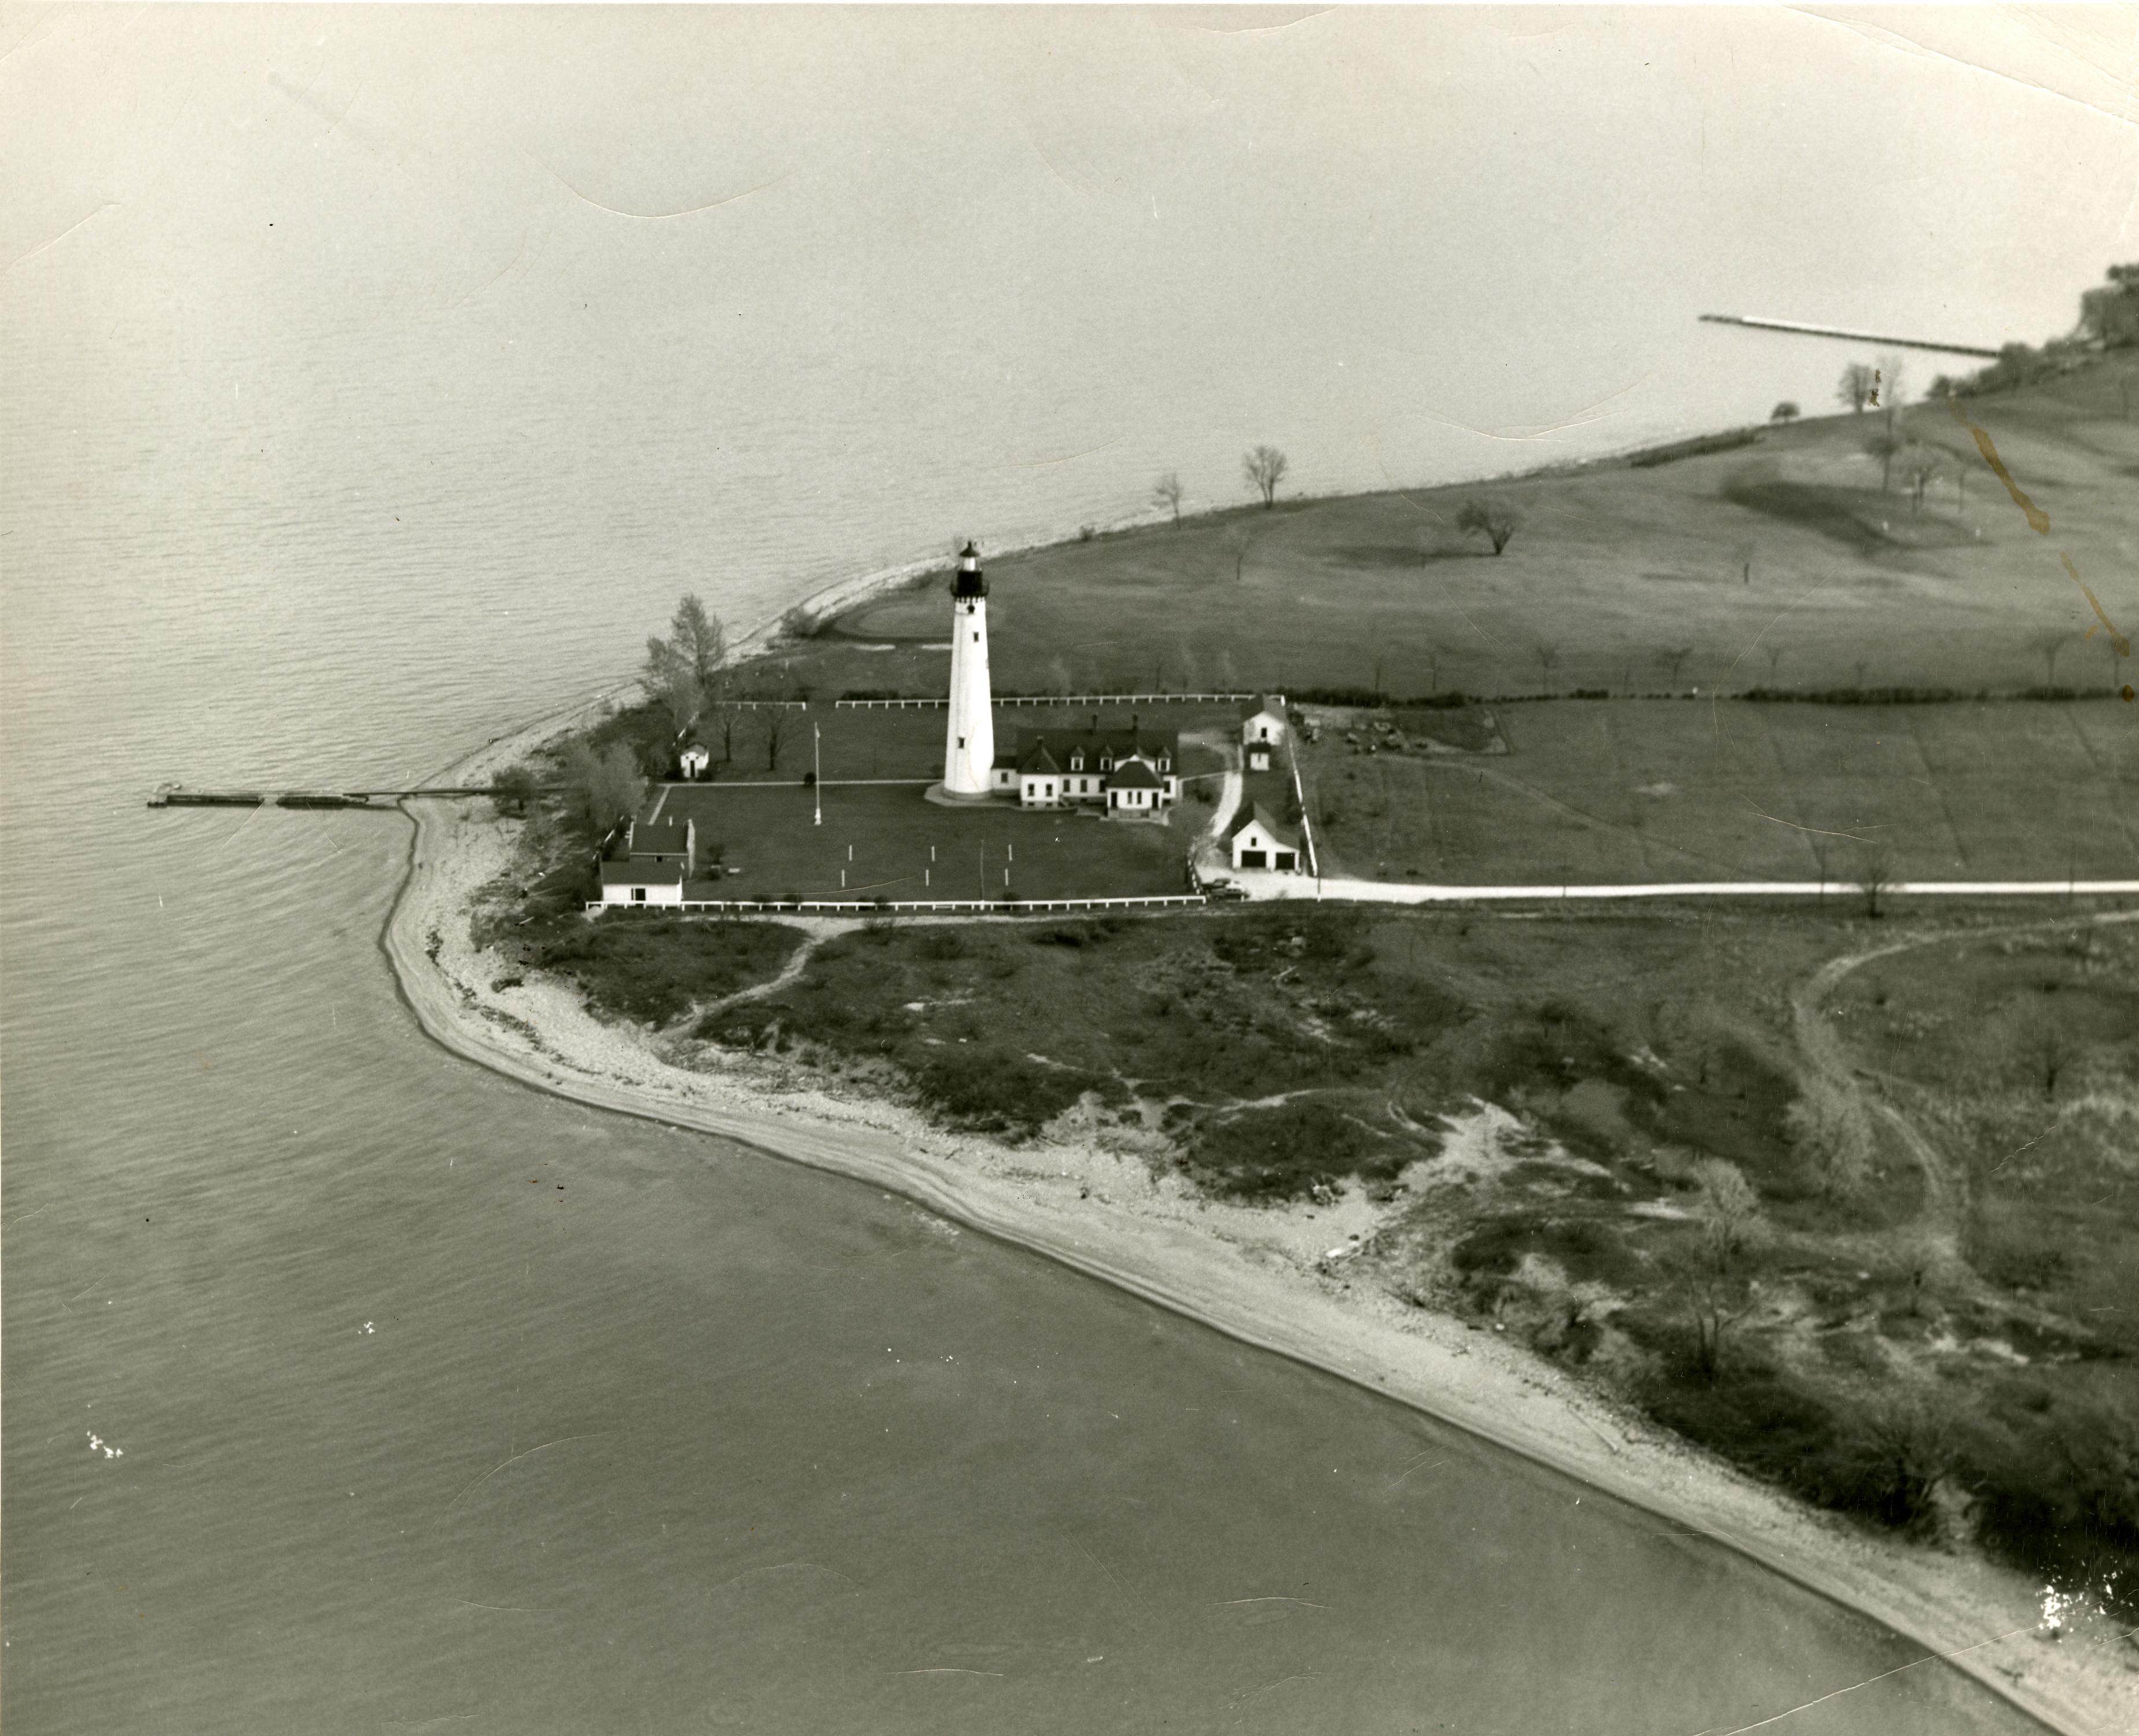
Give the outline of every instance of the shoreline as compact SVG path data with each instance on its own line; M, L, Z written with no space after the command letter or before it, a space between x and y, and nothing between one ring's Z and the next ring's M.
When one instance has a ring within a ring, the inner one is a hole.
M1758 1484L1589 1391L1547 1362L1448 1317L1410 1308L1376 1289L1352 1290L1321 1250L1373 1223L1373 1210L1354 1191L1337 1209L1254 1208L1201 1201L1151 1175L1136 1155L1074 1139L1013 1147L932 1127L901 1105L796 1084L781 1068L702 1071L665 1057L646 1035L595 1020L563 985L537 982L494 990L502 966L472 946L467 924L475 893L510 862L507 826L480 815L480 799L410 798L401 804L414 824L407 869L379 937L404 999L428 1035L463 1058L541 1091L590 1106L721 1137L782 1159L864 1181L1244 1342L1346 1379L1695 1533L1906 1638L2048 1728L2075 1735L2128 1728L2139 1718L2139 1663L2122 1658L2107 1621L2087 1619L2050 1644L2034 1584L1985 1561L1872 1536ZM477 782L617 692L502 733L450 768L463 783ZM881 574L830 588L844 596L908 582ZM737 653L780 632L778 617L738 640Z

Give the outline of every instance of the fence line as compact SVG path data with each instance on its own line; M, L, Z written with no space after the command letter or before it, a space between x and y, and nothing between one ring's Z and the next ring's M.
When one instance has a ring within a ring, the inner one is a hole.
M1295 798L1300 811L1302 836L1304 845L1309 874L1319 881L1320 877L1312 824L1304 798L1304 788L1294 740L1294 733L1289 727L1285 733L1283 740L1295 790Z
M585 908L590 912L613 910L658 913L680 910L722 913L776 912L839 914L947 913L1018 914L1128 907L1176 907L1203 906L1210 901L1201 892L1193 894L1016 900L873 901L866 900L686 900L679 903L609 903L604 901L587 901Z
M706 709L800 709L806 711L809 707L808 701L795 700L726 699L704 701L703 705Z
M1094 705L1237 702L1259 700L1265 696L1260 692L1162 692L1053 695L1008 695L994 697L992 703L996 707L1055 708ZM834 701L835 708L940 708L947 706L947 698L839 698Z

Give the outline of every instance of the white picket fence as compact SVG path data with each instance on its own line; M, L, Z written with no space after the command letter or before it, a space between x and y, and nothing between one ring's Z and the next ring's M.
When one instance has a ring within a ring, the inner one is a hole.
M865 901L854 900L687 900L679 905L621 903L588 901L585 907L590 912L608 910L658 913L683 911L726 914L805 913L867 915L956 914L1034 914L1113 909L1199 907L1210 902L1206 894L1193 894L1023 900Z
M1227 703L1257 701L1265 696L1256 692L1144 692L1058 695L1009 695L995 697L991 703L997 708L1064 708L1097 705ZM947 698L839 698L833 702L837 708L871 709L942 708L948 704Z

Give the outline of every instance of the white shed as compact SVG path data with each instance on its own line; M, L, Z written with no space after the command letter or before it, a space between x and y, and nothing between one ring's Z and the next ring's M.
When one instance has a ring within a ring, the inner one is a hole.
M684 864L679 860L659 861L646 857L618 861L604 861L600 865L602 901L604 905L681 905L683 895Z
M695 780L702 776L710 765L710 752L703 745L693 742L683 749L679 757L682 771L686 779Z

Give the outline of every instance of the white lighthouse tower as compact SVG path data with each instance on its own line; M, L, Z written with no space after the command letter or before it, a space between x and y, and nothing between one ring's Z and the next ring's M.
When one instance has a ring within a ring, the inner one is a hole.
M994 756L986 622L987 586L974 545L969 541L962 551L952 589L952 653L943 794L957 800L984 800L990 795Z

